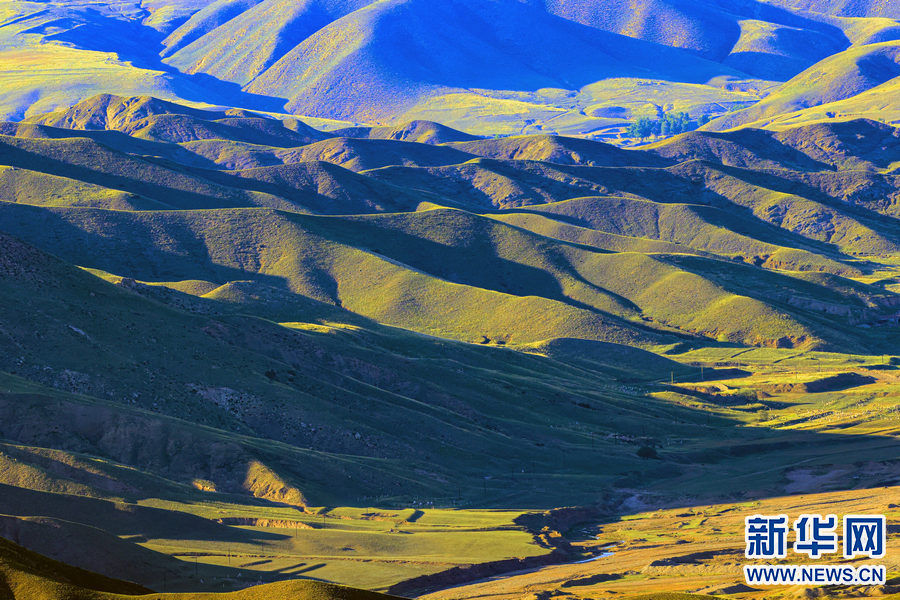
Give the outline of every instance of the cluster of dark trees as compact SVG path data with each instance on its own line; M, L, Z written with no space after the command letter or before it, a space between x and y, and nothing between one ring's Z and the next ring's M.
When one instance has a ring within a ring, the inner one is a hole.
M669 136L693 130L709 122L709 115L703 114L698 121L693 120L685 111L676 113L668 113L659 119L652 119L643 117L632 123L627 130L628 137L644 139L653 136Z

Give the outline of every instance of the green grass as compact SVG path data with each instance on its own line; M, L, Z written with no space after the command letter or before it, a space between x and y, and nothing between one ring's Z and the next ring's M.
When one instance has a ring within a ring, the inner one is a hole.
M28 550L4 539L0 539L0 572L3 576L3 591L12 597L30 600L59 600L63 599L88 600L106 600L145 597L151 590L128 582L109 578L55 561ZM393 597L372 592L303 579L246 588L233 593L189 593L169 594L165 597L183 600L202 600L210 598L224 598L238 600L251 600L276 597L290 597L305 600L373 600Z
M602 550L613 554L587 563L572 563L548 566L538 570L509 573L507 577L482 579L464 586L434 591L422 597L432 600L489 596L503 600L517 598L537 590L551 594L574 593L580 597L600 600L612 597L649 599L736 598L751 600L795 596L797 588L751 588L746 586L741 568L745 548L744 519L749 514L787 514L794 517L807 511L842 514L868 513L885 514L892 520L898 513L894 500L898 487L860 484L857 489L840 492L818 491L764 498L746 502L732 500L707 504L686 496L666 506L637 507L630 513L582 523L570 535L578 549L596 554ZM832 598L850 598L871 592L848 586L835 586L828 591ZM898 567L897 559L886 557L871 564L885 564L890 575ZM802 557L789 556L780 563L803 564ZM896 534L890 534L889 545L897 541ZM890 592L890 587L873 593Z
M896 310L897 241L891 207L872 198L894 180L869 166L840 159L863 170L833 171L799 133L777 138L803 156L779 148L767 134L689 139L643 151L625 151L582 140L541 136L431 144L378 138L455 135L426 125L292 146L305 132L297 123L262 122L252 115L199 113L152 100L105 99L128 113L107 132L54 129L86 114L85 127L110 117L103 100L41 118L50 125L4 126L5 164L0 173L0 434L0 526L29 546L80 566L167 590L211 592L305 576L383 591L407 579L494 560L547 555L554 530L536 538L514 519L528 510L601 502L621 512L642 499L737 502L786 494L878 485L892 477L898 381L892 369L870 369L897 353L896 327L877 323ZM838 159L846 151L883 166L882 129L859 125L816 138ZM875 378L864 385L814 394L792 385L852 371ZM643 561L620 581L630 595L651 581ZM670 542L664 531L619 532L634 544ZM683 535L699 535L706 527L697 515L677 521ZM657 448L658 461L636 455L645 444ZM80 551L87 541L105 552Z
M880 86L891 79L891 64L896 62L897 44L894 40L879 43L855 46L834 54L794 76L758 104L713 122L713 126L724 129L745 125L758 126L780 121L785 125L793 126L825 117L834 118L836 113L880 119L896 119L896 112L882 104L880 111L871 106L859 105L856 96L868 93L887 98L892 88ZM882 71L869 71L865 66L871 62L881 60L887 68ZM822 106L820 110L802 111L811 106Z
M775 345L785 338L795 345L860 347L859 332L846 322L885 293L833 278L805 279L705 258L625 252L611 253L535 234L462 211L442 210L357 218L316 217L264 210L229 210L181 212L122 212L52 209L59 232L74 227L74 235L65 240L43 224L44 212L8 205L2 209L17 216L8 230L46 249L70 256L76 263L147 281L205 280L221 284L250 276L258 282L341 307L379 322L466 341L499 340L508 344L529 343L557 337L576 337L641 345L672 343L674 331L745 343ZM131 230L130 236L99 236L100 231L118 231ZM833 307L843 314L837 318L820 316ZM550 316L539 319L528 317L540 313Z

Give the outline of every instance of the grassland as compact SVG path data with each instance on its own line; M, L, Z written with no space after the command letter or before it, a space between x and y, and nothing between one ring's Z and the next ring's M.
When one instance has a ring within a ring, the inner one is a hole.
M678 506L636 513L621 518L590 525L583 524L569 535L582 538L578 545L600 557L590 562L547 567L539 570L424 595L430 599L478 597L491 598L517 598L536 593L604 599L613 597L658 599L729 598L744 600L759 598L797 598L815 590L794 586L754 589L743 584L744 517L750 513L796 515L802 513L884 513L891 519L897 519L896 497L899 488L887 486L848 492L814 493L738 503ZM859 587L828 588L825 592L830 598L889 597L894 586L886 589ZM900 567L896 556L872 563L885 565L895 574ZM895 532L889 539L889 547L896 547L898 540ZM870 562L859 559L852 564ZM791 563L792 558L778 562Z
M720 124L756 122L776 127L838 116L878 117L880 108L892 104L888 88L878 90L878 77L860 77L854 64L896 38L897 25L883 4L860 7L848 19L840 6L820 5L812 12L793 6L690 7L666 0L647 0L634 6L616 2L538 2L530 5L463 3L434 19L429 4L396 6L356 0L297 6L287 2L205 4L186 0L145 4L131 0L85 4L12 2L0 14L0 63L3 75L0 116L15 119L64 107L96 94L151 95L203 107L230 106L281 114L293 112L330 129L359 125L387 130L414 119L436 120L477 135L553 134L587 136L629 146L637 142L624 134L631 120L675 111L721 118ZM805 86L802 79L827 68L836 85ZM528 45L514 42L519 31L529 31L534 38ZM847 96L871 88L874 94L843 103ZM473 57L497 68L471 69ZM368 89L364 97L346 90ZM812 105L839 102L820 110ZM827 88L843 97L830 98Z
M368 129L343 131L360 138L336 137L276 120L195 110L160 101L101 96L67 111L32 118L33 128L8 128L4 197L17 203L48 206L48 212L7 205L11 233L82 265L149 282L206 281L217 287L231 283L236 273L393 325L465 341L498 340L511 345L567 336L661 347L684 335L745 343L863 350L855 324L891 316L891 293L840 279L863 279L898 251L891 206L878 201L877 192L897 183L882 171L885 158L869 147L891 138L891 129L860 122L865 142L847 146L843 128L815 129L816 144L803 144L810 130L775 135L762 132L742 135L693 134L634 153L589 141L545 136L438 143L440 139L459 140L462 134L420 123L381 134ZM822 148L833 141L842 166L853 156L859 173L852 183L825 163ZM558 314L547 322L512 323L508 316L539 312ZM102 229L146 231L145 236L97 236ZM170 254L174 247L205 249L185 261ZM476 269L466 260L477 252L495 256ZM137 244L154 255L133 265ZM735 261L766 267L764 271L734 266ZM54 193L34 197L34 184ZM632 270L642 275L628 282L621 275ZM386 295L370 283L377 280L391 290ZM852 205L840 194L853 185ZM209 146L231 145L224 156ZM86 128L82 134L55 125ZM360 213L388 213L381 216L354 217ZM325 218L303 217L300 213L324 214ZM765 165L764 174L748 165ZM823 271L839 277L814 276Z
M435 598L708 599L897 597L896 579L882 589L754 590L740 587L740 523L747 512L885 512L891 521L889 567L896 578L900 349L900 210L897 3L872 1L695 3L674 0L546 1L190 0L35 2L0 2L0 117L0 175L0 596L41 600L139 598L361 600L391 598L356 588ZM625 134L630 121L682 111L716 119L702 130L643 144Z
M883 119L890 122L898 118L895 109L888 104L888 110L878 110L872 105L866 106L865 98L873 96L886 97L890 95L891 81L898 73L898 45L896 41L882 41L877 43L855 46L826 58L793 77L760 103L722 118L713 123L712 127L726 129L742 125L761 126L777 120L792 126L823 118L833 118L841 114ZM872 64L879 64L883 67L875 70L868 67Z
M3 579L2 592L12 598L21 598L30 600L85 599L117 599L146 597L151 590L123 581L109 578L52 560L5 540L0 540L0 573ZM230 594L202 593L167 594L166 597L187 600L200 600L208 598L224 598L253 600L259 598L288 597L312 600L372 600L392 597L361 590L304 580L264 585L248 588Z
M379 414L388 415L393 430L411 407L409 422L423 431L433 410L424 405L373 409L378 396L371 387L357 417L347 411L341 425L367 436L338 453L324 454L329 437L317 437L308 451L300 441L272 442L276 434L263 428L268 410L284 421L283 404L231 405L233 422L219 421L216 428L186 422L210 417L191 411L195 401L146 407L71 395L12 376L3 381L9 415L3 437L20 441L5 448L3 506L8 534L30 547L86 568L123 576L155 589L212 591L303 576L384 590L413 578L500 559L547 555L552 550L514 521L525 505L554 506L578 496L621 514L641 506L742 500L885 483L896 469L896 378L883 357L724 345L671 353L678 362L659 363L654 370L671 369L668 383L638 380L622 366L636 350L602 348L594 355L589 342L554 343L522 349L547 358L523 356L508 349L475 347L428 339L357 322L323 321L277 325L318 345L299 382L301 363L267 362L251 369L274 371L273 385L256 393L270 402L279 389L298 389L333 378L320 368L328 354L345 364L338 370L396 390L400 381L357 364L348 372L348 361L374 361L371 351L418 357L434 380L442 364L468 364L466 378L483 371L495 390L480 406L471 386L441 377L445 411L424 461L411 460L404 439L372 438ZM19 250L15 265L29 265L28 279L43 286L50 273L66 289L104 295L107 311L120 304L124 315L143 311L154 332L132 334L173 350L183 345L165 340L169 330L192 332L191 314L159 303L187 302L181 295L158 295L177 286L117 287L33 251L27 262ZM578 415L552 402L548 412L511 421L513 402L497 403L498 383L507 376L511 392L552 382L576 397ZM861 373L875 380L827 393L803 393L781 386L844 372ZM132 376L78 378L94 357L76 370L58 371L82 391L100 383L116 397L116 379L128 387ZM197 299L194 314L206 303L200 325L229 340L227 308L212 318L212 300ZM502 438L515 434L509 461L488 465L474 457L468 467L461 444L478 444L477 456L503 457ZM96 349L105 338L95 325L65 318L72 340L90 336ZM180 375L172 366L186 361L194 387L206 378L188 358L169 355L165 373L176 383ZM264 487L240 487L258 462L266 465ZM635 448L648 443L656 445L663 462L637 458ZM465 437L464 428L474 407L483 412L472 437ZM83 553L80 545L91 538L95 546L113 549L111 554ZM275 328L250 334L244 329L243 344L257 335L273 345ZM534 448L534 463L523 462L528 439ZM191 345L208 359L220 350ZM597 456L617 458L598 472ZM365 448L374 439L381 450L373 457ZM548 430L527 424L557 419ZM484 511L483 506L521 507L516 510ZM322 392L307 387L307 404ZM318 507L318 498L334 499L335 505ZM109 312L99 321L124 322ZM196 284L183 286L197 293L209 288ZM380 508L335 508L343 503ZM486 374L484 360L500 361ZM623 377L635 381L626 387L614 381ZM594 390L603 371L610 379ZM441 395L420 396L432 405ZM246 391L251 381L230 383ZM14 314L3 326L11 334ZM159 464L161 451L173 462ZM183 451L161 450L160 442ZM59 360L42 351L43 361Z
M153 99L106 96L0 128L0 284L0 532L10 540L69 564L160 591L186 593L245 590L244 595L289 593L305 579L400 593L427 591L518 570L541 569L490 584L502 596L556 589L540 577L556 572L589 579L589 567L570 565L611 540L587 539L542 511L572 503L615 536L637 522L649 532L657 509L767 502L772 498L879 488L896 480L898 252L892 128L866 121L771 132L693 133L637 151L548 134L483 140L431 123L327 132L245 111L208 111ZM598 599L609 586L623 592L716 592L734 579L727 566L713 561L714 581L700 586L699 574L641 572L579 586ZM667 560L686 547L674 540L663 551L629 537L628 564ZM691 544L725 543L697 521Z

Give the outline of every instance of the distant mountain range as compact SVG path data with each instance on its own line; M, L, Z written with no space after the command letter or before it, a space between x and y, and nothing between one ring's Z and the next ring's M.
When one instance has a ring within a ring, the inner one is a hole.
M710 130L745 125L780 127L824 119L859 117L898 120L895 79L900 73L900 7L897 2L809 2L803 5L755 0L558 1L554 0L381 0L218 0L211 2L175 0L148 3L122 2L14 4L0 14L0 113L11 119L72 104L96 93L147 94L170 99L288 113L344 122L386 125L417 119L435 120L472 133L540 133L582 134L617 140L628 120L673 111L716 117ZM63 67L68 72L61 85L57 75Z

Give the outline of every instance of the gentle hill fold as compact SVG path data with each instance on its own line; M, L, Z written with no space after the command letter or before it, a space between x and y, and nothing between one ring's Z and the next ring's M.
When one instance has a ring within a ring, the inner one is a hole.
M73 108L1 127L0 218L4 312L1 371L37 387L14 385L6 398L17 413L9 422L45 422L48 402L71 435L61 439L6 429L2 437L23 447L7 451L7 482L62 493L138 495L153 487L174 496L204 489L298 506L376 491L441 494L478 471L479 456L496 456L500 462L521 460L522 445L565 454L570 442L536 425L557 413L556 401L573 405L603 421L609 411L613 382L662 380L686 369L661 354L678 348L720 346L892 352L899 298L891 286L872 277L898 254L895 177L887 169L897 130L868 120L779 131L693 132L637 151L588 140L546 135L474 140L435 124L415 123L393 130L364 128L325 133L303 124L264 116L203 111L153 99L100 96ZM149 136L141 124L154 117L185 119L197 136ZM92 455L109 461L102 473L138 469L121 488L96 475ZM429 435L429 447L415 451L398 421ZM186 449L178 460L156 460L164 439ZM63 452L68 468L51 474L44 471L49 451ZM619 415L629 427L663 408ZM409 467L426 470L413 489L402 482ZM124 444L96 435L113 427ZM434 457L452 455L455 463L435 468ZM396 463L415 453L423 459L411 467ZM531 380L529 395L520 396L523 378ZM80 311L103 297L102 308ZM41 340L60 340L51 352Z
M895 225L897 179L887 171L898 137L896 128L866 120L777 131L693 132L634 151L582 139L546 135L474 140L437 124L419 122L398 128L346 129L330 133L268 117L198 110L155 99L104 95L52 114L32 116L29 124L4 126L0 162L0 209L4 231L80 265L147 282L208 281L202 292L248 302L241 280L281 292L278 296L330 306L382 323L462 341L528 345L555 338L577 338L655 348L687 339L770 346L862 348L865 336L857 326L889 317L898 302L889 290L850 281L872 271L871 257L900 253L900 242ZM183 124L151 136L148 118Z
M628 146L640 141L624 132L635 120L685 112L695 121L712 118L714 130L748 125L778 129L804 123L852 117L898 120L895 48L900 32L896 3L882 0L699 2L680 0L454 0L436 4L428 0L163 0L81 4L51 0L39 11L27 3L13 3L0 16L5 51L0 52L0 70L11 73L0 90L0 118L19 119L54 110L57 122L133 121L128 127L151 139L181 140L214 134L237 141L271 140L274 131L259 130L260 113L285 113L318 118L350 137L390 138L433 143L465 140L473 134L549 133L586 135ZM99 93L109 97L103 109L62 114L66 108ZM165 102L186 101L199 108L188 118L176 117ZM118 98L143 97L123 106ZM64 84L58 81L59 70L68 70ZM24 56L34 68L20 69ZM166 99L146 104L149 96ZM298 139L313 132L296 131Z
M738 583L744 512L874 514L897 518L898 401L900 384L900 0L19 0L0 3L0 600L331 600L625 598L652 600L882 597L899 600L898 559L886 556L887 585L762 589Z

